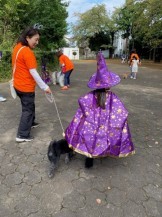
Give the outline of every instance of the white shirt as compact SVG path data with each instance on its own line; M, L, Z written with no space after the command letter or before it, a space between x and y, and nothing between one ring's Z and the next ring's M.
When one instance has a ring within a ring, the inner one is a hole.
M138 68L139 60L137 60L133 59L132 62L132 72L138 72Z
M41 89L45 91L50 87L46 84L45 83L41 78L36 69L30 69L30 71L29 69L30 73L40 88Z

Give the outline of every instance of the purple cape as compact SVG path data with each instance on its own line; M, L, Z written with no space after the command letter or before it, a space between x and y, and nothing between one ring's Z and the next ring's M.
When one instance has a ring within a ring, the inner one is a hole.
M104 157L108 156L117 157L125 157L135 153L127 120L128 112L121 101L115 94L111 92L107 93L106 98L106 110L96 106L96 97L93 90L84 96L79 98L79 107L75 115L65 132L65 137L68 143L70 148L77 152L86 156L95 158L98 157Z

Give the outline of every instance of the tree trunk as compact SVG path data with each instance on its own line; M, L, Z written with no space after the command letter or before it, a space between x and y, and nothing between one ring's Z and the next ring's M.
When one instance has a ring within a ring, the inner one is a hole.
M151 60L152 52L152 50L150 50L149 53L149 60Z
M156 48L153 48L153 61L155 61L156 52Z

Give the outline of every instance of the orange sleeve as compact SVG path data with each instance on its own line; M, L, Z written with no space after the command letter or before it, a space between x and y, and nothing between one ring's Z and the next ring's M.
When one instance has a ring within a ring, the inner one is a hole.
M65 64L64 60L64 56L62 54L59 58L60 65Z

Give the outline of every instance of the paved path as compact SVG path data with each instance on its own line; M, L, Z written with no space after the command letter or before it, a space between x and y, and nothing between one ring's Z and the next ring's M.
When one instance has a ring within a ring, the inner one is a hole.
M129 112L129 123L131 130L134 143L136 147L136 155L127 158L117 159L109 158L99 159L95 159L94 167L88 170L84 168L84 156L77 154L69 164L65 166L63 156L61 159L59 167L53 179L47 178L47 172L49 164L46 154L49 142L53 139L58 139L62 138L62 133L56 113L55 107L47 101L42 92L38 89L36 93L36 107L37 121L41 123L40 127L33 130L32 133L35 137L34 141L30 143L16 144L15 137L20 116L20 104L18 98L14 101L9 94L8 83L0 84L1 94L8 99L5 103L0 103L0 213L0 217L162 217L162 211L162 111L162 70L146 68L141 66L137 80L126 79L122 79L120 84L112 89L122 99ZM64 127L65 129L73 116L77 107L77 98L88 91L86 84L91 74L96 71L96 62L76 62L75 69L71 77L72 83L71 90L63 92L56 85L51 87L54 93ZM120 75L124 72L129 72L128 66L120 64L110 64L109 68L116 72Z

